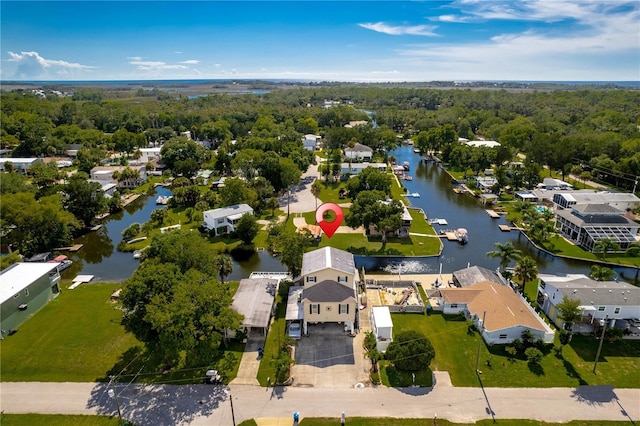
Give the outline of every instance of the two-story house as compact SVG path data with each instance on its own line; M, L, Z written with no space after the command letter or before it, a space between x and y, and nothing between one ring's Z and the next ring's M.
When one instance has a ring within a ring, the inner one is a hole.
M324 247L304 254L302 264L302 283L304 287L301 297L301 307L303 311L303 332L308 334L308 324L325 323L333 323L344 324L346 331L353 333L356 328L358 320L358 309L356 286L359 277L352 254L332 247Z
M203 212L204 226L207 230L213 230L216 236L226 234L234 231L237 224L244 214L249 214L253 215L253 210L248 204L237 204L231 206L210 210Z
M640 288L624 282L608 281L596 281L582 274L569 274L562 276L540 274L539 278L537 298L537 304L559 328L564 324L556 307L562 300L564 295L570 299L581 301L579 307L582 313L581 317L574 327L575 332L590 332L593 328L594 324L605 318L612 319L640 319Z

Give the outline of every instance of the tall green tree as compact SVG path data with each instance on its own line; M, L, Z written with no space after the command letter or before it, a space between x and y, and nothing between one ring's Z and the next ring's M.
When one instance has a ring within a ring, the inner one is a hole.
M604 266L594 264L591 267L591 271L590 275L594 280L599 281L606 281L612 279L615 273L612 269Z
M610 238L603 238L598 240L594 244L593 251L597 253L601 253L602 259L605 260L608 252L613 251L617 251L621 250L619 244Z
M220 277L221 281L224 285L225 279L228 275L232 273L233 269L233 264L232 260L230 256L223 254L215 256L214 261L215 269Z
M66 196L64 200L65 209L70 212L77 218L84 223L84 226L89 227L95 220L96 216L105 212L107 208L106 201L100 183L86 181L89 177L81 171L71 176L64 190Z
M522 287L521 290L523 294L525 290L526 283L533 280L537 278L538 272L536 260L529 256L526 256L519 259L514 269L514 276L521 280Z
M280 257L280 262L288 268L288 270L293 277L296 277L300 275L302 267L302 257L308 244L308 239L304 234L293 231L283 231L276 239L275 245Z
M415 372L428 369L430 363L436 355L433 346L428 338L423 334L414 330L409 330L398 333L388 347L385 356L386 359L392 363L399 370Z
M558 317L563 321L563 333L560 334L560 341L561 345L565 345L571 341L571 337L573 333L573 326L581 317L582 313L579 307L581 303L579 299L571 299L565 295L560 302L555 306L558 313Z
M503 271L505 271L511 261L516 261L520 259L522 253L520 250L516 249L512 242L508 242L504 243L497 242L493 245L496 247L496 250L487 252L486 255L493 258L499 258L500 268Z
M206 240L196 233L182 230L177 230L154 236L146 252L148 259L155 259L159 262L164 263L172 263L178 266L183 273L191 269L195 269L206 274L212 275L217 272L214 265L214 253Z
M235 233L242 241L246 245L251 244L257 235L259 231L260 227L255 216L249 213L245 213L238 222L235 227Z

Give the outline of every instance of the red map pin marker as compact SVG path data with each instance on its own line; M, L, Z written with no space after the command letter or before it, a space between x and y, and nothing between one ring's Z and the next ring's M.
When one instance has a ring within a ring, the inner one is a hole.
M324 203L317 209L316 214L316 221L321 228L330 239L337 229L341 224L344 218L344 214L341 208L337 204L333 203ZM335 216L334 220L330 222L324 220L324 214L327 212L333 212Z

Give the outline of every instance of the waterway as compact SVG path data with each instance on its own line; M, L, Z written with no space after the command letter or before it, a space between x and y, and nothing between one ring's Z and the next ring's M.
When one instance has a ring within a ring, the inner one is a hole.
M496 220L488 216L479 199L467 194L458 194L453 191L454 186L451 178L446 171L433 163L424 163L420 155L413 152L413 146L402 146L388 153L395 157L397 165L409 161L412 181L403 181L409 193L419 192L420 198L408 198L412 207L422 208L430 220L436 218L447 219L448 225L444 226L434 225L435 230L464 228L468 230L469 242L465 246L443 239L444 249L439 257L409 259L405 258L376 258L357 256L356 261L357 266L366 270L384 270L395 273L438 273L442 267L442 272L447 273L473 265L494 269L499 267L499 259L487 257L486 253L495 249L495 242L504 243L510 241L524 254L536 259L539 272L553 274L580 273L589 274L591 263L555 257L538 250L519 231L504 232L499 229L498 224L508 224L503 216ZM629 277L636 277L637 269L615 267L615 271Z
M398 164L409 161L412 181L403 181L409 193L418 192L421 198L409 198L412 206L422 208L429 218L439 218L448 220L447 226L434 225L437 231L443 228L451 229L464 228L468 230L469 242L465 245L443 240L444 248L440 256L424 258L390 258L355 256L356 266L369 271L386 271L392 273L436 273L440 271L447 274L474 264L495 270L499 265L498 259L486 257L486 253L495 249L495 242L503 243L510 241L525 254L536 259L540 273L560 274L571 273L589 274L591 263L554 257L538 250L519 232L501 232L497 225L506 223L505 218L491 219L478 199L466 194L455 194L452 181L446 171L434 164L423 162L420 156L413 152L413 146L403 146L391 152ZM105 219L103 227L98 231L89 233L75 240L73 244L84 244L81 251L68 254L74 264L63 272L63 278L70 279L81 273L95 276L94 281L122 281L132 275L139 265L139 261L133 258L132 253L117 252L116 247L121 240L121 232L134 222L143 223L148 221L152 211L159 207L154 203L158 195L170 195L170 190L159 186L155 191L137 200L126 207L124 211ZM247 260L233 262L233 271L227 279L236 280L247 278L252 271L286 271L285 267L265 250L253 255ZM637 277L638 269L615 267L615 271L625 277Z
M152 211L160 207L154 202L159 195L166 196L171 194L170 190L163 187L158 187L147 195L139 198L128 206L121 212L110 216L104 220L102 228L97 231L88 233L74 240L74 244L83 244L83 248L76 253L66 253L73 262L72 266L62 272L62 278L67 279L72 279L79 274L94 275L94 282L109 282L125 280L132 275L139 265L139 260L133 258L132 253L119 252L115 249L122 238L121 233L133 223L143 224L149 220ZM248 277L252 271L286 271L285 267L275 258L265 251L256 253L246 260L233 262L233 271L226 279L237 280Z

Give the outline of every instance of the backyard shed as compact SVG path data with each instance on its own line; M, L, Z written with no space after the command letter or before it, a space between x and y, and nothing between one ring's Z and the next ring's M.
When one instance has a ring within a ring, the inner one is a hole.
M391 317L389 308L385 306L385 307L380 306L371 308L371 328L376 338L377 346L377 350L383 354L392 340L393 330L393 323Z

